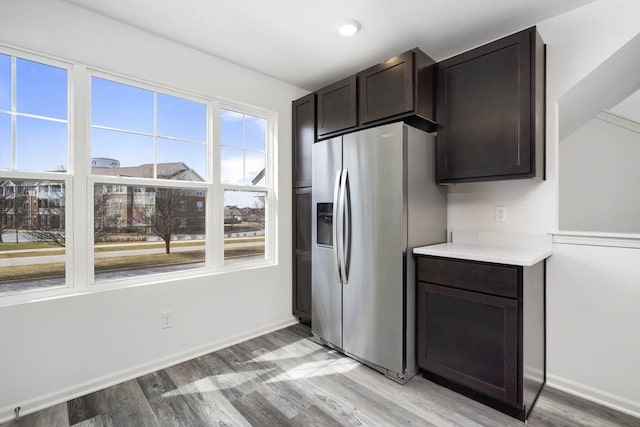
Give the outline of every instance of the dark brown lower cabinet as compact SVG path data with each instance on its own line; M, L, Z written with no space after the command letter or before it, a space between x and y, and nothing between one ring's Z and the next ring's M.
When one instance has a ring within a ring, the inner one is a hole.
M545 382L544 287L544 261L531 267L513 266L420 256L418 260L418 300L417 350L418 364L427 378L446 386L522 420L526 418Z
M301 322L310 325L311 319L311 228L312 224L311 211L312 206L311 202L312 188L299 188L293 190L293 227L294 235L293 244L293 314L299 318Z

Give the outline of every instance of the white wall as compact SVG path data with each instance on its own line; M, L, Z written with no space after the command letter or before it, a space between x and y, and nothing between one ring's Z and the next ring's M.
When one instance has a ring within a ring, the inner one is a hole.
M621 308L627 303L606 295L629 296L628 288L637 289L640 285L637 274L631 271L629 265L640 265L640 250L626 249L622 258L620 248L593 248L588 254L582 246L556 244L547 275L547 331L549 340L547 352L548 383L604 402L640 415L640 379L637 370L630 372L631 361L636 362L640 344L636 327L640 322L640 305L633 311ZM547 178L545 182L521 181L462 184L449 190L449 228L454 229L472 229L547 233L558 229L558 99L639 32L640 28L640 4L635 0L600 0L581 8L540 23L538 28L547 46ZM610 329L591 327L596 320L591 309L595 303L608 325L616 325L616 334L627 336L628 340L612 339ZM508 206L508 221L500 224L494 221L494 206ZM600 271L597 276L582 275L579 270L584 264ZM577 339L580 345L568 345Z
M640 358L640 341L638 329L640 322L640 249L604 247L566 244L555 244L554 254L548 262L547 305L547 343L548 383L554 386L629 412L640 416L640 370L637 365Z
M14 407L20 405L23 413L103 386L242 339L289 324L294 321L291 312L291 191L291 101L305 94L303 90L97 15L57 0L3 1L0 10L0 42L78 62L198 94L233 100L278 112L278 142L277 207L279 219L277 256L279 264L271 267L109 291L96 292L0 307L0 421L12 416ZM159 313L171 308L175 315L175 328L163 331L159 330Z
M559 229L564 230L640 234L640 169L637 164L640 157L640 130L615 124L607 120L595 117L560 142L559 153L560 164L559 177ZM611 117L604 113L601 117Z

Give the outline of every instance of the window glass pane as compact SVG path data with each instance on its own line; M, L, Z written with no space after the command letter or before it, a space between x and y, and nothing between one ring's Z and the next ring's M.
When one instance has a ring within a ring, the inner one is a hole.
M148 133L152 134L154 125L154 101L153 92L151 91L104 79L92 77L91 97L92 101L91 111L92 117L91 121L92 125L96 125L114 128Z
M222 109L221 112L221 144L225 146L243 148L243 114L228 110Z
M11 57L7 55L0 54L0 109L9 110L11 109Z
M177 189L173 188L116 186L108 184L96 184L94 188L94 261L96 282L128 277L135 277L204 267L205 253L205 209L199 210L197 206L204 206L206 199L206 189Z
M225 264L229 264L248 261L265 260L265 213L266 193L245 191L225 190L224 195L224 254Z
M67 119L67 70L23 59L16 58L16 91L17 111L19 112L61 119Z
M265 179L266 155L263 153L247 151L245 153L245 184L252 185L264 185Z
M206 145L203 144L158 138L158 149L157 153L158 171L158 178L178 180L203 181L206 177ZM183 163L181 165L175 163Z
M206 141L206 105L201 103L167 95L158 93L157 98L157 105L158 135L204 142Z
M31 181L5 178L0 178L0 253L0 295L65 285L65 191L64 182L36 180Z
M91 142L92 150L92 173L99 175L115 175L153 178L153 137L137 135L121 132L93 128Z
M266 120L264 119L247 115L245 117L245 148L255 150L266 151Z
M244 181L244 154L243 150L231 148L221 147L221 179L223 183L236 184L242 184Z
M7 169L11 168L11 161L12 163L11 154L11 116L7 114L0 113L0 169Z
M23 170L42 171L66 171L67 159L67 124L58 122L27 117L17 117L17 128L16 132L17 150L17 169Z

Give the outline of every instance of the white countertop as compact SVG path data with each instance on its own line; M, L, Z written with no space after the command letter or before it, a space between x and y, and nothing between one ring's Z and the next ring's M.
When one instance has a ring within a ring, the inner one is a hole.
M453 231L451 242L414 248L413 254L436 256L512 265L531 266L552 255L552 236L541 234L507 233L468 231Z

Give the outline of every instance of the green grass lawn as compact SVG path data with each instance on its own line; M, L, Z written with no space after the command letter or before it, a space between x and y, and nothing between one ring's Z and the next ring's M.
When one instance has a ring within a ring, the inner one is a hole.
M18 243L12 242L0 242L0 251L15 250L38 249L55 249L59 248L59 246L47 243L39 242L22 242Z
M168 255L163 253L144 255L123 256L95 259L95 272L103 272L126 269L192 263L204 261L204 250L195 248L190 251L172 253ZM0 267L0 282L19 280L29 280L48 277L63 277L65 272L65 263L48 263L20 266ZM233 258L264 255L264 245L257 245L250 247L234 248L225 250L225 258ZM197 245L184 245L188 247ZM196 243L194 242L182 242L186 243Z
M0 258L16 258L36 256L63 255L65 253L63 248L44 243L36 242L26 242L17 244L13 243L0 243ZM103 252L148 249L164 249L165 245L164 242L143 243L133 242L130 244L117 244L101 243L97 244L94 250L96 252ZM233 238L225 239L225 244L240 243L253 243L264 242L264 237L252 237L248 238ZM204 247L205 241L173 241L170 248L181 247ZM26 252L12 253L4 253L1 251L12 251L15 250L26 250ZM29 249L38 249L38 251L29 251Z

